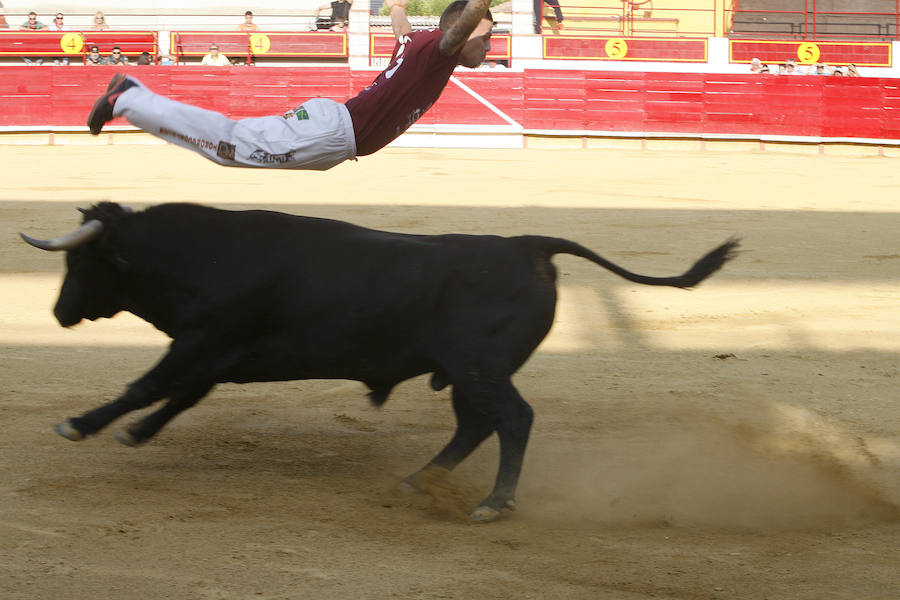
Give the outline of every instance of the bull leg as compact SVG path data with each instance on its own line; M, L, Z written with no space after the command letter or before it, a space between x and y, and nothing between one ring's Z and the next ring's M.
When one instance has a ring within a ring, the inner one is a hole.
M473 521L486 522L497 520L502 509L515 509L515 494L524 459L524 454L533 420L533 411L509 380L490 384L476 383L454 384L453 404L457 419L457 430L450 442L424 469L404 480L405 485L417 488L417 476L430 467L435 466L452 470L495 430L500 440L500 464L494 488L491 493L472 514Z
M201 386L174 394L162 407L138 421L128 426L114 436L116 440L125 445L132 446L138 446L148 441L153 437L172 419L180 413L193 406L201 399L209 393L213 386L211 384Z
M524 454L527 444L533 419L533 411L529 404L523 399L511 382L507 382L500 391L497 404L498 416L496 427L500 443L500 464L494 487L491 493L471 515L475 521L488 522L499 518L502 508L515 509L515 494L524 459Z
M172 394L176 385L182 387L190 382L193 373L202 373L205 381L211 377L211 365L216 357L220 357L221 353L204 352L205 343L209 340L201 336L190 336L173 342L168 353L150 371L128 386L124 394L115 400L56 426L55 431L69 440L79 441L90 435L96 434L114 420L129 412L146 407Z
M457 421L457 429L451 441L421 470L407 477L404 481L404 485L417 490L420 488L418 481L420 474L432 467L439 467L451 471L476 449L494 430L490 420L483 415L479 415L469 400L458 388L454 387L452 394L452 402Z

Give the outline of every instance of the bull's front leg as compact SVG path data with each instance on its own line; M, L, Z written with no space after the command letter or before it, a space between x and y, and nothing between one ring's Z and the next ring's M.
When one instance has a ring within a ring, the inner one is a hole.
M189 336L173 341L168 352L153 369L129 385L124 393L115 400L57 425L53 428L58 434L72 441L81 441L86 437L97 433L118 418L131 411L142 409L172 394L194 378L207 364L203 351L208 341L204 336Z
M137 446L148 441L179 413L193 406L212 389L212 384L202 384L197 386L177 392L159 409L115 434L115 439L124 445Z

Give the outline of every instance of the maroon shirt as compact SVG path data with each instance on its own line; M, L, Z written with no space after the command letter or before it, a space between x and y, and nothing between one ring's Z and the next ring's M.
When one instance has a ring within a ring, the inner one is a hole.
M402 38L395 46L391 61L386 70L379 74L375 81L356 96L345 103L353 123L358 156L369 155L382 148L402 134L428 110L441 94L460 59L461 50L448 58L439 53L439 43L444 33L437 28L423 31L415 31Z

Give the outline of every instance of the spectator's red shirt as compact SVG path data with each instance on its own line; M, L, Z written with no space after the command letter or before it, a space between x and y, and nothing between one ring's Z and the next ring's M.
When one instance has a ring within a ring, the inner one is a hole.
M374 82L356 96L345 103L353 122L358 156L369 155L384 147L404 132L424 114L440 96L460 58L460 51L447 58L439 53L439 43L444 33L438 29L411 32L396 43L389 67L377 77Z

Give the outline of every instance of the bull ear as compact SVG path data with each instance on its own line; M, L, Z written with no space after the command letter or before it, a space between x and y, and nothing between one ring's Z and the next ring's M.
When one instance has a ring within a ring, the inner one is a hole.
M102 221L94 219L87 222L74 231L60 237L50 240L38 240L30 237L22 233L20 235L24 241L33 246L43 250L54 251L71 250L87 243L96 238L102 233L104 225Z

